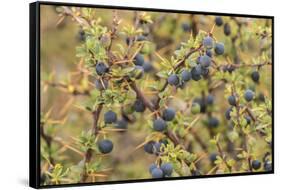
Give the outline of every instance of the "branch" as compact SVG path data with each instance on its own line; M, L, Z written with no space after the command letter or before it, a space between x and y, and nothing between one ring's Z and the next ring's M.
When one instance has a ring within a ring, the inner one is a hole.
M192 54L200 50L202 46L202 43L199 47L194 49L190 50L190 52L188 52L185 56L173 69L174 70L178 70L180 67L184 65L185 60L189 58ZM159 93L164 91L167 87L168 86L168 82L166 79L166 81L162 87L159 91ZM158 96L156 100L155 108L156 106L157 110L159 107L160 99L162 99Z
M55 162L51 155L51 148L52 140L53 140L52 136L47 135L44 130L44 123L41 123L40 126L40 134L42 138L43 138L46 143L48 148L48 152L49 160L52 165L55 165Z
M91 130L92 134L92 135L96 136L98 133L99 129L97 124L98 124L99 117L102 110L103 106L104 105L100 104L95 111L92 112L93 118L93 125ZM90 147L86 152L84 156L85 161L84 162L84 167L81 179L81 182L86 182L86 181L88 177L87 170L86 166L88 162L89 164L92 159L92 150Z
M129 83L130 87L134 90L137 96L137 99L138 97L151 112L155 112L155 109L152 103L147 99L146 98L139 88L137 87L135 82L133 81L129 81Z

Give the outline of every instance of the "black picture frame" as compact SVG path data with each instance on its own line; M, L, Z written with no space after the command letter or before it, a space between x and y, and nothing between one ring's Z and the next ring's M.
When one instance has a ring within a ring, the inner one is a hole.
M42 1L38 1L29 4L29 25L30 63L29 67L30 71L29 78L29 87L30 85L29 94L29 185L34 188L45 188L66 187L83 186L94 185L130 183L143 182L163 181L207 178L222 177L244 176L251 175L270 174L274 174L274 134L274 61L274 16L239 14L229 13L207 12L196 11L161 9L152 8L132 7L120 6L98 5L90 4L70 3L54 2ZM41 186L40 183L40 5L70 6L77 7L85 7L109 9L131 10L176 13L183 13L194 14L209 15L232 16L239 17L260 18L272 19L272 170L265 172L250 172L242 173L222 174L199 176L194 176L176 177L165 179L147 179L129 180L113 181L89 183L66 184L60 185L51 185Z

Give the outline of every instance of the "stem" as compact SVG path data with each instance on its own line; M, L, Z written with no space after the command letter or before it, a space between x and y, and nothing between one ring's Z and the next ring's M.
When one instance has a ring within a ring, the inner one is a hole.
M48 155L50 163L54 166L55 164L55 162L52 156L51 155L51 147L53 139L52 136L47 135L44 130L44 126L43 128L44 124L42 123L41 122L40 129L40 133L42 138L43 138L47 145L48 149Z
M98 124L99 117L102 110L103 106L104 105L100 104L95 111L92 112L93 120L93 125L91 130L92 134L95 138L98 133L99 129L97 124ZM85 161L84 166L83 172L82 173L81 182L86 182L86 181L88 177L86 165L92 160L92 150L90 147L86 152L84 156Z
M184 65L185 60L189 58L192 54L200 50L202 46L202 44L197 48L193 49L188 52L183 59L184 60L182 60L172 69L176 71L177 70L182 66ZM167 87L168 85L168 81L166 80L163 86L162 87L161 89L160 87L159 93L164 91ZM156 105L154 106L158 109L159 109L159 105L161 98L158 96L156 100Z
M221 147L219 143L217 141L216 145L221 157L223 160L223 161L227 167L230 172L231 172L232 169L231 168L228 164L225 158L225 154L223 152Z
M153 105L144 95L138 87L137 87L135 82L133 81L129 81L129 83L130 87L134 90L137 96L137 98L139 98L150 111L153 112L155 111L155 109Z

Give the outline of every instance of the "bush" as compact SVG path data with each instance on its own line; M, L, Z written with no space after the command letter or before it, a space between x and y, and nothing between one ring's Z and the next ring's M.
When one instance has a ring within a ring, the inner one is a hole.
M272 82L270 78L272 72L271 21L266 19L247 19L238 17L178 14L173 17L166 13L128 11L104 9L57 7L55 13L46 6L43 10L59 19L58 27L47 27L42 39L42 61L41 80L42 98L41 131L41 158L42 184L82 183L87 182L134 179L208 175L268 171L272 169L271 161L272 125ZM42 26L55 25L43 19ZM80 36L78 41L71 40L77 32ZM58 53L66 55L58 55L57 47L64 47Z

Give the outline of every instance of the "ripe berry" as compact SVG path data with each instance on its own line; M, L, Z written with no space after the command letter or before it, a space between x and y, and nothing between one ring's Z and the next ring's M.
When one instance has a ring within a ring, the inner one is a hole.
M145 61L143 65L144 72L149 72L154 69L153 68L153 67L151 63L146 61Z
M134 102L134 106L133 106L136 112L144 112L146 107L145 106L143 102L139 99L138 99Z
M194 114L196 114L200 113L200 104L196 103L192 103L191 109L191 113Z
M206 106L206 101L204 99L200 98L195 98L193 102L194 103L198 103L200 106L200 111L201 113L205 113L206 112L207 104Z
M247 89L244 94L244 99L245 97L246 101L250 102L253 98L254 96L254 92L252 90L248 89Z
M271 161L267 160L265 161L263 166L265 171L272 171L272 165Z
M210 94L209 94L206 99L207 104L212 105L214 102L214 96Z
M173 165L170 163L165 163L160 166L162 167L160 167L163 172L164 176L171 176L171 175L173 171Z
M207 67L202 67L201 70L201 75L205 77L207 77L209 73L209 68Z
M102 75L106 73L107 71L108 73L108 67L104 64L106 63L100 62L97 63L95 69L96 67L96 72L98 75Z
M224 26L224 33L227 37L228 36L231 34L231 28L229 24L227 23L225 23Z
M153 126L154 130L159 131L163 131L167 128L167 124L166 123L163 119L159 118L153 121Z
M208 121L208 126L214 128L218 127L219 125L219 120L215 117L210 117Z
M216 43L215 46L215 53L218 55L222 55L224 52L224 44L222 43Z
M213 47L213 39L209 36L208 36L204 38L203 41L203 46L208 49L212 49Z
M138 36L137 35L136 41L145 41L146 39L146 37L142 35Z
M137 54L134 59L134 64L140 66L142 66L144 62L144 58L141 54Z
M201 78L201 71L202 73L200 65L195 66L197 67L192 68L191 73L192 79L195 81L199 81Z
M191 78L191 73L188 71L184 69L181 74L182 78L182 80L186 82L190 80Z
M246 116L244 117L248 125L251 123L251 117L250 116Z
M113 149L113 144L110 140L104 139L106 140L102 140L98 142L98 147L100 152L104 154L110 153Z
M183 23L182 26L183 31L187 32L190 31L191 28L189 24L187 23Z
M152 170L158 167L157 166L154 162L153 164L151 164L149 168L149 172L152 173Z
M236 104L236 97L233 95L232 95L228 97L228 103L233 106L237 105Z
M153 154L155 152L153 151L155 142L154 141L150 141L148 142L144 145L144 151L150 154Z
M117 117L116 113L110 110L111 111L106 112L104 115L104 120L106 124L110 124L116 122L117 121Z
M215 22L217 26L222 26L223 25L223 21L222 17L218 16L215 17Z
M127 129L128 126L128 122L126 120L122 119L120 121L119 119L116 123L115 128L120 129Z
M164 110L163 113L163 119L166 121L172 121L174 119L175 115L175 110L172 108L168 108Z
M209 157L209 158L211 162L215 162L217 158L215 158L219 155L216 153L211 153Z
M261 162L258 160L253 160L252 163L252 168L256 170L258 170L261 166Z
M136 65L134 71L134 76L137 80L138 79L142 78L144 74L144 70L142 66Z
M213 55L212 50L208 49L207 51L206 49L206 55L210 57L212 57L212 53Z
M108 81L105 79L98 79L96 80L95 81L95 85L98 90L103 90L107 89L108 85Z
M204 56L200 56L199 62L202 66L203 67L209 67L211 64L211 58L207 55L202 55Z
M257 83L259 82L260 76L259 72L257 71L253 71L251 75L252 80Z
M161 178L165 175L163 175L163 171L162 170L158 168L154 168L151 173L152 177L155 178Z
M159 142L155 142L153 145L153 153L157 155L160 153L161 147L162 144Z
M180 81L178 76L175 74L171 74L168 78L167 80L170 85L178 86L176 85L178 85Z
M230 120L231 119L231 115L230 114L232 111L232 107L231 107L227 109L225 113L225 116L227 120Z

